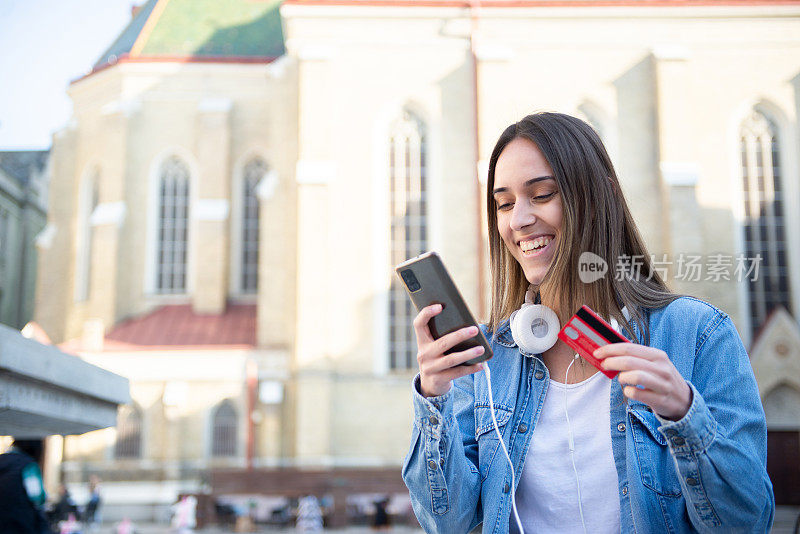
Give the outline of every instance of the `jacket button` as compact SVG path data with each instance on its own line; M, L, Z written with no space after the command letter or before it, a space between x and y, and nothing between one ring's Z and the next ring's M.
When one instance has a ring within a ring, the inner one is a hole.
M693 477L688 477L686 480L687 485L692 486L697 486L699 483L697 479Z
M671 437L674 436L675 436L678 434L677 430L670 428L665 431L666 434Z
M510 491L510 487L508 483L505 483L503 490L504 493L508 493Z
M626 425L623 423L619 423L617 427L618 431L621 432L625 432L626 428Z
M622 489L622 493L624 496L627 495L628 491L628 487L626 486L625 485Z
M437 425L439 422L439 420L434 416L430 416L428 420L431 425Z
M534 377L538 380L542 380L544 377L544 373L542 370L538 370L534 373Z
M679 447L685 444L685 439L679 436L672 438L672 442L674 446Z
M444 458L440 458L439 465L443 467L444 467L445 462Z
M431 470L435 470L436 468L436 462L433 460L429 460L428 465Z
M525 423L521 423L518 427L518 432L520 433L524 433L526 432L528 428L526 424Z

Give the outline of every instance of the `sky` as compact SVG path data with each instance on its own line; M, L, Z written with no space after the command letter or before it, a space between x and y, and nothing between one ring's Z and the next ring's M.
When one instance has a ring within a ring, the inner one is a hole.
M85 74L130 21L131 6L141 4L140 0L0 0L0 98L0 150L49 149L52 141L52 134L65 126L71 116L72 108L67 92L69 82Z

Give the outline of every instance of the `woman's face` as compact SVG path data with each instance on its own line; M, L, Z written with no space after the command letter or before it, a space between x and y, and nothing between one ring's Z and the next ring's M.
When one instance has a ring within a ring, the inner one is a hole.
M562 203L552 169L537 145L528 139L516 138L503 149L496 163L493 192L499 233L509 251L521 266L528 281L532 284L540 284L553 260L557 249L562 221Z

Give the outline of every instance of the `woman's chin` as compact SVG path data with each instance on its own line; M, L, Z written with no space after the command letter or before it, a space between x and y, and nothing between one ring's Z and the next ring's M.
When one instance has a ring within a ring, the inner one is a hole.
M525 276L529 284L536 286L540 285L545 277L546 271L542 272L538 271L532 272L525 272Z

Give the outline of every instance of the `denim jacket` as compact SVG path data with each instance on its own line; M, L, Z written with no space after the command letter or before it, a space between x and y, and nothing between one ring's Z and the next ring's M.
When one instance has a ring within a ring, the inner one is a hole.
M614 462L617 469L621 532L769 532L774 514L773 488L766 472L766 421L748 355L729 316L714 307L695 298L681 297L663 308L647 310L651 346L665 351L693 391L693 400L685 417L674 422L659 419L646 404L625 398L618 380L612 382L610 398L610 432ZM410 451L403 462L403 478L409 489L415 513L426 532L466 533L482 522L484 533L508 533L511 510L511 471L493 428L485 374L481 372L456 379L447 394L425 399L419 392L419 376L414 380L414 420ZM517 486L523 469L535 469L536 465L525 465L526 455L549 384L549 371L538 357L527 357L516 347L506 321L492 337L485 327L481 329L492 342L494 356L489 362L497 421L513 462ZM639 344L644 337L633 327Z

